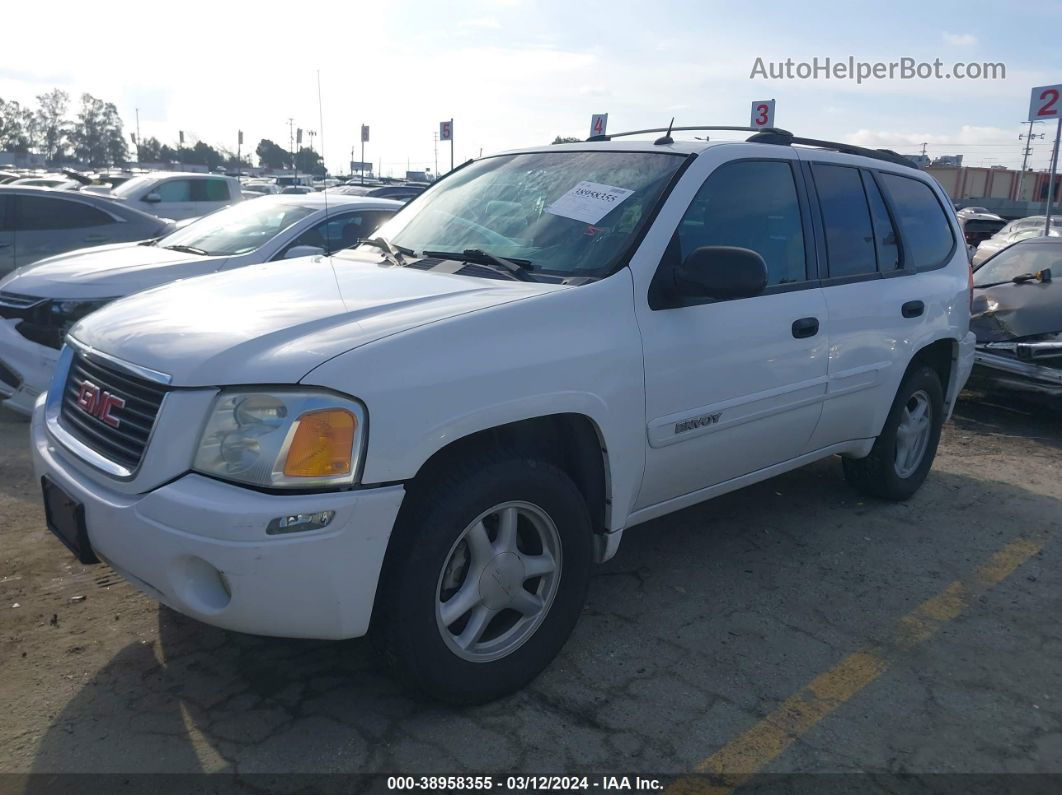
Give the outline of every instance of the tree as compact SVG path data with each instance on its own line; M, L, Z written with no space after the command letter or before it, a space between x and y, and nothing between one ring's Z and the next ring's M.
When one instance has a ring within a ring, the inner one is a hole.
M201 165L205 166L210 170L216 169L224 160L223 156L213 147L202 141L197 141L193 147L179 147L176 152L176 158L180 163Z
M582 139L575 137L563 137L558 135L551 143L554 145L559 144L574 143L578 143L582 142Z
M137 149L138 153L138 159L142 162L164 162L160 152L165 146L154 136L139 141Z
M297 171L310 174L321 175L325 175L325 169L321 155L308 147L303 147L296 153L295 160L295 167Z
M32 112L24 108L16 101L7 102L0 98L0 150L19 153L29 152L33 142L32 138L34 128Z
M57 88L49 92L37 96L38 108L34 116L38 142L38 150L50 161L62 159L66 149L66 137L70 129L70 125L66 118L69 102L69 94Z
M259 159L260 166L271 169L291 168L291 157L288 151L285 150L269 139L261 139L255 151Z
M126 143L122 130L122 122L113 103L107 103L86 93L81 96L81 109L70 132L70 139L75 157L79 160L92 166L109 165L125 160L127 155Z

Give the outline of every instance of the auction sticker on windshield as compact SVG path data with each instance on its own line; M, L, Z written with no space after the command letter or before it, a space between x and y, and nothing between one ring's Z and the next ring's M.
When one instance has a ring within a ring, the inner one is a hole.
M587 181L582 181L552 203L546 210L551 214L581 221L590 224L595 224L633 193L634 191L618 187Z

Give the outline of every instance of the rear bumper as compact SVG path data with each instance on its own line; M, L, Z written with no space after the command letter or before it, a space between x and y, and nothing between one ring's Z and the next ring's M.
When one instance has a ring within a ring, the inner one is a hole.
M976 335L972 332L968 332L960 342L957 361L955 377L951 383L947 397L947 412L949 418L956 403L959 394L966 384L974 367L976 350Z
M12 373L19 383L8 383L10 375L0 375L0 403L6 407L24 415L31 414L38 395L47 390L59 356L59 351L28 340L15 330L18 320L0 319L0 373Z
M143 495L129 495L110 490L101 481L87 478L64 460L69 454L50 438L40 408L34 414L31 430L35 475L46 476L83 505L89 538L97 555L142 592L180 612L210 624L237 631L272 636L333 639L361 636L367 632L389 537L405 491L402 486L332 493L287 496L261 493L190 473ZM332 522L324 528L285 535L267 535L266 526L278 516L334 510ZM56 554L67 554L57 542Z

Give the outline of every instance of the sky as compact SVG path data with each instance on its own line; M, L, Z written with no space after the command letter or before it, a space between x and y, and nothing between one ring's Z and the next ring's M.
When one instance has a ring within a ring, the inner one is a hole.
M436 168L433 136L441 120L454 118L454 162L491 152L549 142L557 135L586 137L592 113L609 113L608 132L676 124L748 124L752 100L776 99L776 125L804 136L918 152L926 142L929 156L962 153L965 165L1020 165L1022 132L1032 86L1062 83L1062 3L1028 0L1019 3L939 2L730 2L554 0L480 0L363 2L187 2L166 4L58 0L46 7L15 2L4 9L5 42L0 52L0 98L33 104L35 95L59 86L75 98L85 91L116 104L129 132L135 132L137 108L141 135L176 144L178 133L235 151L237 130L245 131L245 151L264 137L288 147L289 124L317 132L314 143L331 171L345 171L352 154L360 160L359 125L371 126L364 159L382 164L382 173L403 174L407 166ZM756 62L847 60L863 61L941 60L947 72L955 62L1004 63L1006 80L925 80L749 79ZM1030 166L1046 168L1055 125L1039 124ZM449 169L450 147L438 145L438 169Z

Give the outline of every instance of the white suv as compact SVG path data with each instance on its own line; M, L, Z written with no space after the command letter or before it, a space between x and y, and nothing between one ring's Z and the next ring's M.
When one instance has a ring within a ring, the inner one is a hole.
M154 172L129 179L113 189L109 195L122 199L138 209L160 217L177 220L202 216L243 199L242 188L238 179L216 174L170 172Z
M840 454L846 477L860 492L900 500L916 492L932 464L941 428L972 366L969 267L957 220L938 184L897 156L768 131L745 142L595 141L510 152L473 161L440 181L391 219L371 243L327 257L264 264L181 282L115 302L72 328L50 391L37 402L31 437L50 527L84 562L105 561L144 592L185 614L225 628L268 635L339 639L369 634L408 679L440 698L467 703L496 697L526 684L559 652L582 610L592 565L615 554L624 529L816 460Z

